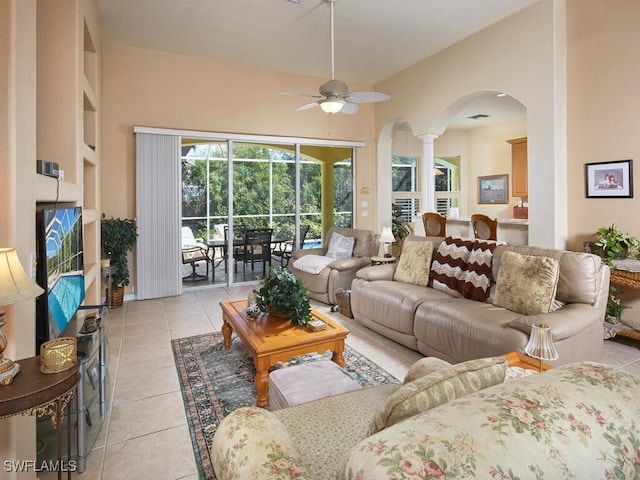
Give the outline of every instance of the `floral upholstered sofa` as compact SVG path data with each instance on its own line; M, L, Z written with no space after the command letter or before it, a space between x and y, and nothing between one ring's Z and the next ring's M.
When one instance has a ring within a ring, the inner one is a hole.
M593 362L580 362L506 382L500 381L505 376L505 366L496 357L452 365L436 360L436 366L405 380L405 385L382 385L326 398L272 412L256 407L239 408L222 421L214 437L211 453L217 479L329 479L356 480L379 479L481 479L496 478L595 479L640 478L640 379L612 367Z

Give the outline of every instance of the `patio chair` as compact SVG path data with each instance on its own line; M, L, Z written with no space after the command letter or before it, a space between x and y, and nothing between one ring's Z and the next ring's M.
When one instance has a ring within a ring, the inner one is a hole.
M234 236L232 245L230 246L228 226L224 226L224 233L223 256L225 267L225 273L228 272L228 261L227 263L229 248L233 252L234 262L234 273L237 273L237 264L240 259L242 259L243 248L245 239L246 227L242 226L234 226L233 232Z
M280 257L281 261L281 265L284 267L287 266L291 258L291 254L293 250L298 249L303 249L304 243L307 235L310 229L310 225L306 224L302 224L300 227L300 237L299 242L295 246L295 238L285 243L283 249L277 249L272 251L272 255Z
M209 275L209 264L212 260L209 256L209 249L207 245L203 243L201 239L196 239L190 227L182 227L182 263L191 265L192 271L190 275L183 277L183 281L191 281L207 279ZM196 269L203 261L206 266L206 275L199 274Z
M271 268L271 243L273 232L273 228L260 228L256 229L247 229L244 236L244 244L239 256L235 259L243 261L243 273L246 273L246 264L251 263L251 270L255 270L255 262L262 262L263 266L263 273L267 274L267 263Z

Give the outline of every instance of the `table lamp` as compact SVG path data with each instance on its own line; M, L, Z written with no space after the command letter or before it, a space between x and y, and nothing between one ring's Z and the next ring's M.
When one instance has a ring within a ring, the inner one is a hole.
M21 264L16 251L12 248L0 248L0 306L12 305L39 296L45 291L29 277L23 268ZM0 385L6 385L10 384L15 376L20 370L19 364L2 356L7 346L7 341L2 329L4 323L4 311L0 311Z
M540 323L533 324L529 340L524 350L527 355L533 358L539 359L540 363L539 370L542 371L542 361L549 361L558 359L558 354L554 347L551 333L551 329L548 325Z
M392 256L389 253L389 245L394 242L395 242L395 238L390 227L385 226L382 231L379 240L383 245L384 253L384 257L388 258Z

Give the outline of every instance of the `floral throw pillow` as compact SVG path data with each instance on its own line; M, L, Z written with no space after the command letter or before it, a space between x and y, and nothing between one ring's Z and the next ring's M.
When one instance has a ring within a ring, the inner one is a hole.
M430 268L433 249L433 244L429 241L414 241L405 244L394 274L394 280L426 287L428 285Z
M557 259L541 256L523 255L515 252L507 251L502 254L496 285L496 289L493 304L524 315L546 313L551 312L556 293L559 273L559 264Z

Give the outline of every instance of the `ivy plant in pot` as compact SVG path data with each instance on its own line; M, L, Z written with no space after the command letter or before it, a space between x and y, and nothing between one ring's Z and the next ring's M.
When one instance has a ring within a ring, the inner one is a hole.
M291 323L295 325L305 326L312 318L310 308L308 290L304 285L301 279L296 279L294 275L286 267L270 268L268 275L262 281L259 289L253 291L256 297L256 304L260 311L270 313L271 315L287 317L291 319Z
M101 222L101 244L103 253L110 261L110 266L112 270L111 283L110 287L112 291L107 291L107 298L111 298L113 309L122 306L123 300L124 287L130 284L127 254L133 247L136 241L137 235L137 227L135 221L130 219L108 218L108 220L103 212Z

